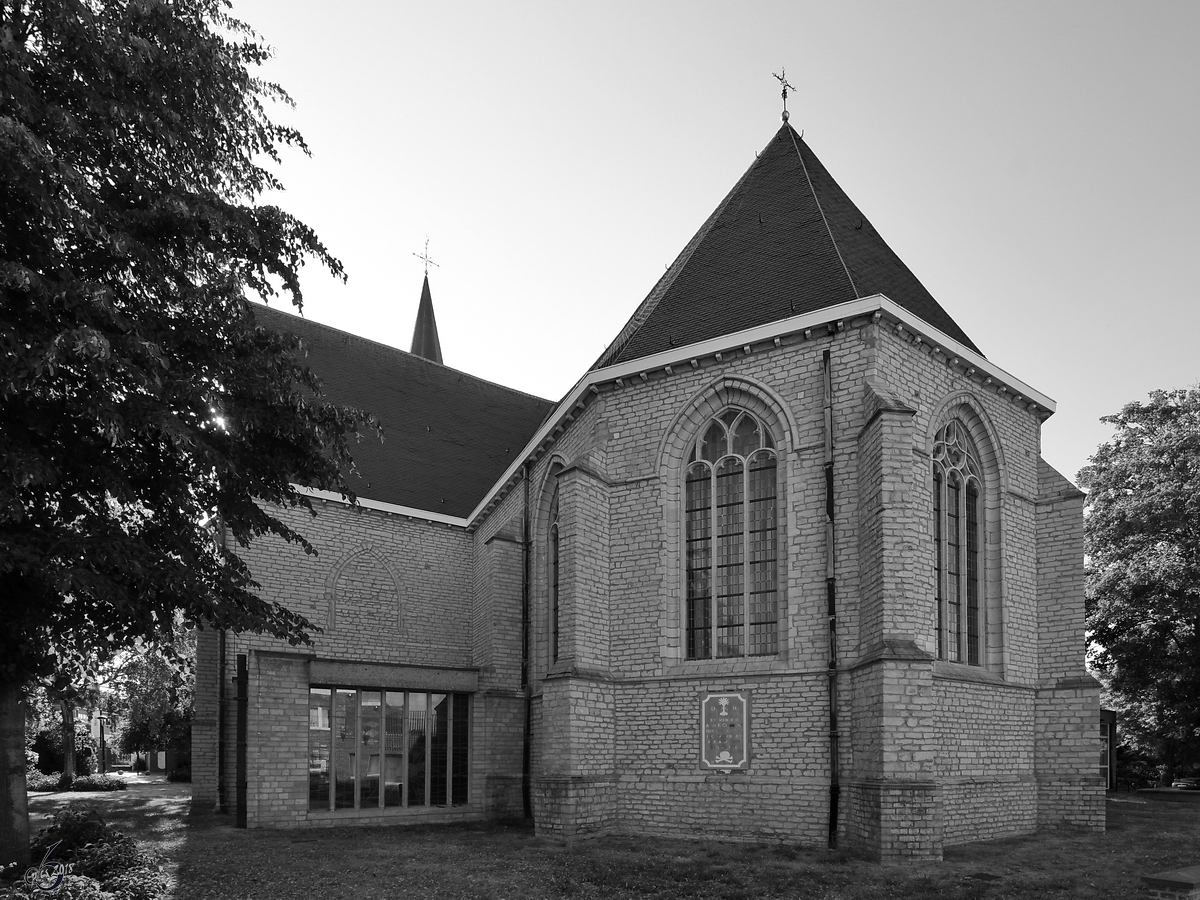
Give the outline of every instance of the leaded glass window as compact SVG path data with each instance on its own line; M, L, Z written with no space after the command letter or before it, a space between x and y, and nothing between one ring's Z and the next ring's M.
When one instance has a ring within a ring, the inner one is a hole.
M462 805L468 802L469 728L469 695L462 693L434 693L394 690L311 687L309 711L309 809L324 810Z
M777 519L777 456L769 429L751 412L730 408L706 423L690 452L685 475L686 619L686 654L689 659L775 654L778 648Z
M551 500L549 518L549 570L548 574L550 603L550 620L549 624L551 655L552 662L557 662L559 655L560 580L559 502L559 492L556 484Z
M938 432L933 453L933 532L935 544L935 585L938 619L938 657L946 660L980 666L982 623L981 590L982 568L980 525L982 521L982 477L978 460L964 425L953 419Z

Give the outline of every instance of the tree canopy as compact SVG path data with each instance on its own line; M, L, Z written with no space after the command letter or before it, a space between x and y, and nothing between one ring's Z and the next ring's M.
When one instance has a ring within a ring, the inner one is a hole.
M123 753L146 752L163 749L190 750L190 742L194 685L195 635L193 631L178 629L170 647L161 646L127 654L113 673L105 707L117 736L118 745Z
M256 326L249 294L301 302L299 270L310 259L342 276L342 267L302 221L257 199L280 184L272 171L283 146L307 150L299 133L272 122L267 110L289 99L280 88L253 76L270 50L219 0L0 0L0 594L5 626L0 632L0 713L4 760L13 758L14 690L63 655L99 656L169 633L176 618L223 628L261 630L300 643L311 626L300 616L256 596L251 574L230 545L271 533L312 548L271 510L308 503L296 484L351 494L345 484L351 436L372 420L362 412L325 405L296 341ZM0 800L11 801L15 775L6 768ZM11 846L7 815L0 823L0 843ZM234 541L214 540L216 522Z
M1150 730L1158 739L1160 754L1168 767L1200 760L1200 388L1154 392L1147 403L1130 403L1118 414L1101 419L1115 428L1114 437L1100 447L1078 477L1088 491L1086 525L1088 563L1088 627L1093 645L1092 660L1128 710L1141 710L1138 728Z

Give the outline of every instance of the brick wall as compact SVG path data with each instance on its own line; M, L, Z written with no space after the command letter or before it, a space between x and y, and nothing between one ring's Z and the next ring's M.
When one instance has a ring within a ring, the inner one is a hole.
M261 587L260 596L304 615L323 632L313 634L312 646L298 649L264 635L226 633L226 669L218 672L218 632L205 630L198 634L196 720L193 728L195 803L215 804L217 796L218 683L226 683L225 748L221 786L227 812L235 810L236 711L232 679L238 654L248 654L251 680L248 713L248 820L251 828L323 823L329 815L342 822L382 818L481 815L487 788L478 774L489 753L504 758L505 728L480 728L480 722L512 720L486 703L472 714L472 757L481 761L472 771L470 806L456 809L308 812L308 697L313 661L320 662L338 685L462 691L464 672L475 678L473 536L464 530L340 504L315 501L316 518L298 510L276 513L308 538L318 552L311 556L298 547L267 536L240 552ZM500 634L511 657L511 636L490 622L489 634ZM497 775L514 777L511 764L492 761ZM520 776L519 729L515 778ZM493 748L487 741L493 733L499 735Z
M219 710L218 632L213 629L199 628L196 633L196 656L192 730L192 806L211 810L217 806L218 718Z
M1099 704L1097 683L1084 671L1083 504L1083 494L1045 462L1040 460L1037 512L1037 580L1039 595L1039 689L1036 696L1036 758L1039 824L1047 827L1070 826L1104 830L1104 782L1099 773Z
M893 326L862 320L769 347L709 357L609 386L582 408L530 470L529 695L522 680L525 485L518 481L471 531L321 503L315 521L287 513L320 551L314 559L276 541L259 541L245 556L267 596L330 627L313 642L312 659L473 673L471 814L519 815L526 702L531 714L532 797L539 831L566 837L598 830L780 839L821 847L828 834L831 786L822 352L832 357L839 776L843 788L837 832L846 844L888 861L940 858L943 845L1031 830L1037 824L1097 821L1085 760L1092 756L1094 688L1080 681L1082 610L1078 500L1038 464L1039 422L1034 411ZM685 659L682 494L683 458L698 429L727 403L750 409L769 425L779 456L779 654L758 659ZM966 417L986 468L984 667L936 661L930 454L934 435L949 416ZM254 816L257 824L326 821L329 816L299 816L305 671L289 657L258 654ZM752 690L753 759L745 772L715 773L699 766L698 704L704 690ZM560 491L560 659L551 660L546 515L555 470ZM210 698L197 701L197 747L215 748L215 706ZM205 634L197 652L208 694L216 683L214 637ZM228 653L287 650L266 637L230 636ZM215 766L197 760L197 798L215 798Z
M248 741L247 746L248 795L248 819L252 827L286 827L302 824L308 816L308 710L309 704L308 659L302 656L277 655L266 650L249 655Z

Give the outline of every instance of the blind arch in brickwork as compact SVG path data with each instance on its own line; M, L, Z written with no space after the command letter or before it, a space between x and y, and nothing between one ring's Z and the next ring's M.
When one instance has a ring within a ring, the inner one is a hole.
M370 545L363 545L344 554L333 566L326 580L325 593L327 604L327 630L331 632L341 627L360 629L372 627L399 630L402 626L401 584L395 569L384 555Z

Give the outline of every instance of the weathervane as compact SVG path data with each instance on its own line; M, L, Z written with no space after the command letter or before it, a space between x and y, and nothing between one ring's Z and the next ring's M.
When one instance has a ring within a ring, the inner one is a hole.
M776 74L772 73L775 78L779 81L782 87L782 94L783 105L782 120L786 123L790 117L786 107L786 103L789 89L795 90L794 86L790 85L786 79L786 70L781 67L781 74Z
M421 254L413 253L413 255L424 261L424 274L428 276L428 269L431 264L436 267L440 266L429 257L428 250L429 239L426 236L424 252Z

